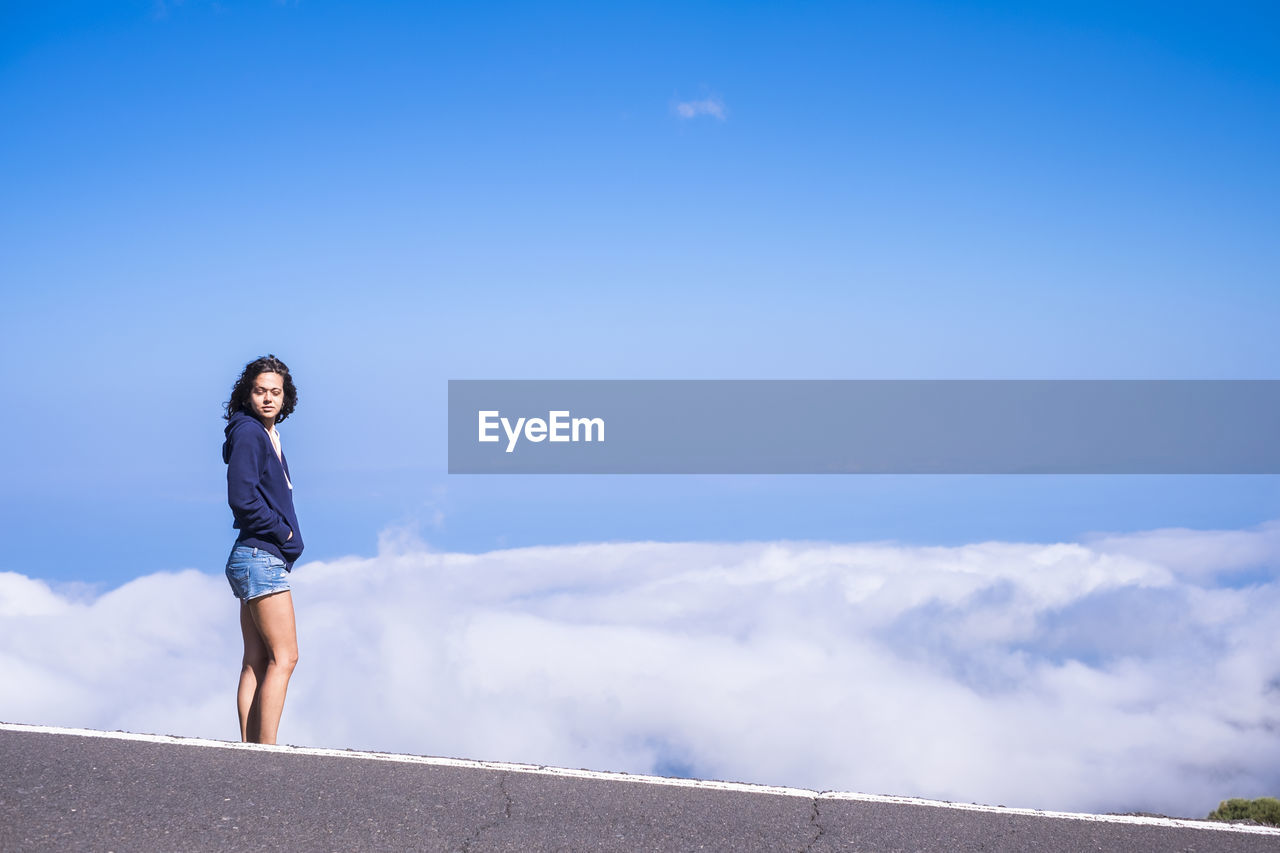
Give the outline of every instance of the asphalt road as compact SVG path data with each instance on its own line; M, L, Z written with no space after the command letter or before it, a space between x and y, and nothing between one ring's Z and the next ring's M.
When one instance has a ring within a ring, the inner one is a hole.
M705 787L597 775L592 778L514 766L448 766L412 760L372 760L342 753L329 754L178 739L162 742L41 731L10 725L0 728L0 851L422 850L427 851L755 851L857 850L862 851L1159 851L1280 851L1280 833L1026 814L862 800L836 795L742 786Z

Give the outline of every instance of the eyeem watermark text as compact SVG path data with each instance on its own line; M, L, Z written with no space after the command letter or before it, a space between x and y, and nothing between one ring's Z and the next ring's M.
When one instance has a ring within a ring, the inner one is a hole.
M449 380L449 474L1280 474L1280 380Z
M507 438L506 453L512 453L522 434L526 440L537 443L546 440L554 442L604 441L604 422L602 418L571 418L569 410L553 410L548 412L548 419L519 417L514 425L497 410L480 410L478 414L479 442L499 442L501 437L495 433L500 425Z

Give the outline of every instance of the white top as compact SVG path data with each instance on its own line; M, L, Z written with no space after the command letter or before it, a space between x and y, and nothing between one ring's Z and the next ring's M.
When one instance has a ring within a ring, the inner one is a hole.
M282 470L284 470L284 466L283 462L281 444L279 434L273 424L271 428L267 430L269 436L271 440L273 447L282 466ZM287 470L284 471L286 483L291 491L292 485L289 478Z

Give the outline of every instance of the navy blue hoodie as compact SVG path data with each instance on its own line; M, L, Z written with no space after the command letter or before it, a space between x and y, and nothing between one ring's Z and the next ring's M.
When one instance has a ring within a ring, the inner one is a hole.
M286 479L288 472L287 458L277 457L271 439L261 421L242 412L231 415L225 429L226 438L222 451L223 461L227 463L228 501L235 518L233 527L240 531L237 543L264 549L285 561L286 569L290 570L302 553L304 546L292 500L292 492Z

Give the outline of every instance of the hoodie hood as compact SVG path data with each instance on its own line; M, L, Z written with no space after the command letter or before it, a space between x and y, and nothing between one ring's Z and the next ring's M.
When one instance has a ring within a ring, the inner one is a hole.
M237 412L232 414L224 429L225 440L222 449L222 457L224 464L229 463L232 443L231 436L234 431L243 427L247 424L254 424L261 428L261 422L255 418L243 412Z

